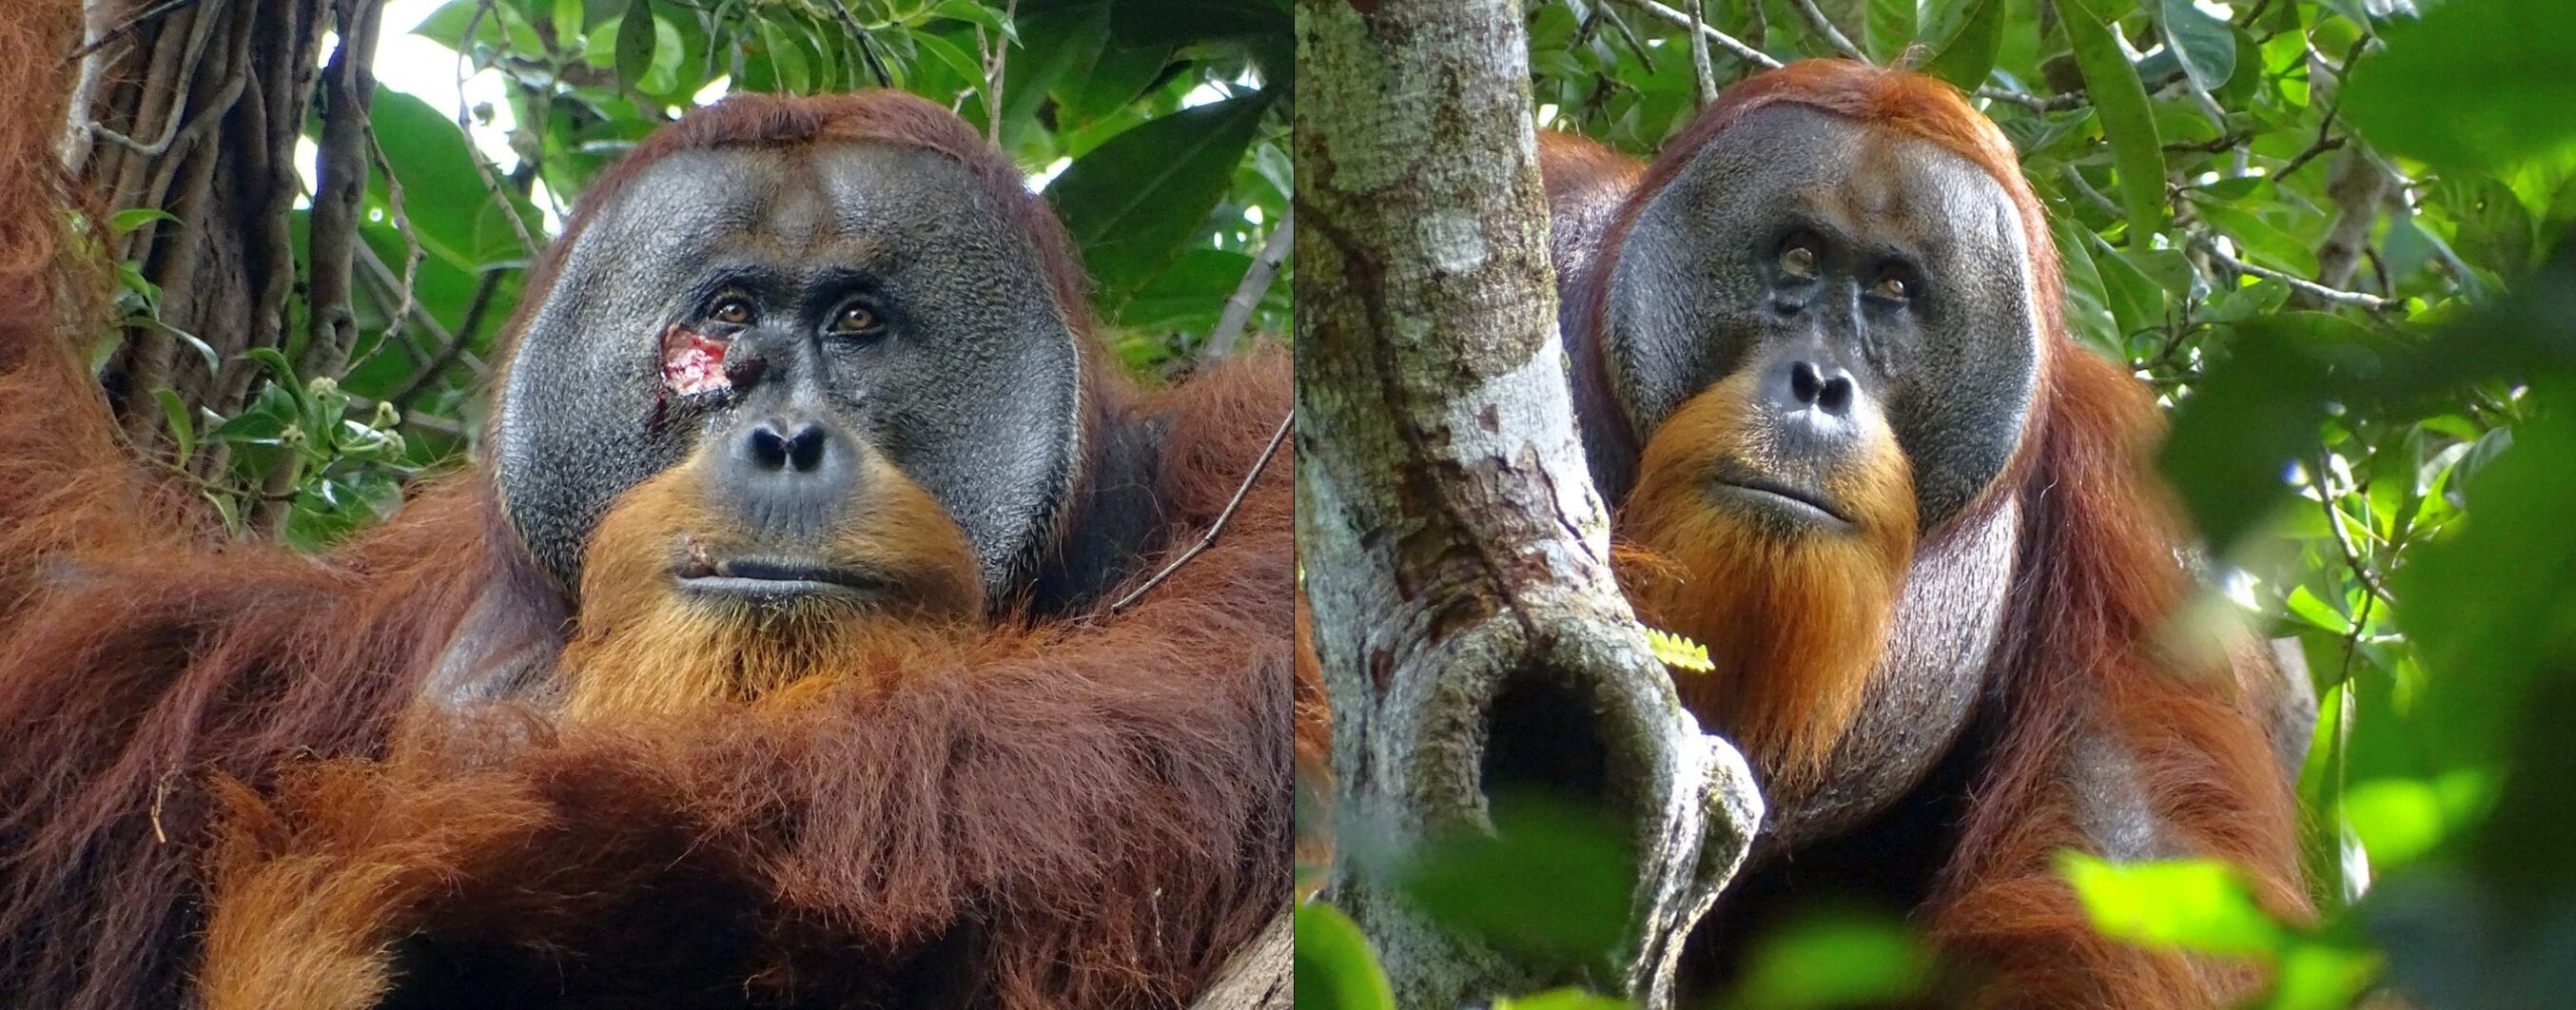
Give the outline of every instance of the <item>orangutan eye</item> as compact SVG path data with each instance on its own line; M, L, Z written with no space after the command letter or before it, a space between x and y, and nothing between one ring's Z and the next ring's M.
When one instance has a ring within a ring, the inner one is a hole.
M852 302L842 307L836 314L831 328L833 333L841 335L870 335L882 329L882 320L870 305L863 302Z
M756 320L756 312L748 298L736 293L727 293L719 296L709 309L708 318L716 322L737 326L749 326Z
M1790 246L1781 253L1779 264L1781 271L1788 276L1801 279L1811 279L1816 276L1817 258L1813 250L1804 244Z

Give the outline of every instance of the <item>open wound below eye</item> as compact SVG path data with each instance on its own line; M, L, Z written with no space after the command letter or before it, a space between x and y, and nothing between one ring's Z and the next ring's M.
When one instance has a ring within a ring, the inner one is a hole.
M683 397L728 390L733 386L725 371L726 342L690 330L674 324L663 334L662 347L663 362L662 373L665 388L671 393Z

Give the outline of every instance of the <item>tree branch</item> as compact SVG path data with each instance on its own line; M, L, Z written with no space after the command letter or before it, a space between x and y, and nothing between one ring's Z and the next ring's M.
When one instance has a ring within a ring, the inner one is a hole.
M2375 313L2387 312L2397 308L2398 302L2365 293L2335 289L2282 272L2247 263L2225 252L2206 237L2194 238L2193 245L2220 265L2234 272L2282 283L2296 292L2329 304L2363 309Z
M1273 228L1225 306L1217 326L1210 334L1202 353L1207 360L1220 360L1230 355L1258 305L1271 286L1277 271L1285 261L1293 244L1293 203Z
M1282 418L1263 451L1248 470L1231 498L1200 539L1145 581L1113 603L1109 611L1114 614L1133 605L1172 574L1215 543L1279 448L1292 428L1294 412Z
M1868 57L1823 13L1814 0L1788 0L1789 4L1811 31L1839 54L1847 58L1868 62Z
M371 67L384 0L337 0L339 43L323 78L323 118L317 156L317 191L313 194L308 222L308 336L297 370L301 375L338 377L355 342L353 271L359 206L363 203L373 157L373 139L369 116L375 81Z
M1717 90L1709 53L1709 42L1705 17L1706 0L1691 0L1689 43L1694 70L1695 108L1705 109L1715 101Z
M1984 86L1976 89L1972 94L1976 98L2015 105L2035 112L2062 111L2081 107L2089 103L2089 98L2085 93L2078 91L2049 96L2035 96L1990 86Z
M1191 1010L1291 1010L1293 1003L1293 909L1283 908L1270 924L1252 940L1234 952L1206 991L1192 1005Z
M1766 69L1775 69L1782 66L1781 62L1756 47L1696 20L1692 15L1653 0L1617 0L1622 3L1679 28L1696 30L1703 39L1725 49L1739 59Z
M877 51L870 35L858 21L848 6L848 0L832 0L828 7L849 33L877 87L891 87L891 81L889 71Z

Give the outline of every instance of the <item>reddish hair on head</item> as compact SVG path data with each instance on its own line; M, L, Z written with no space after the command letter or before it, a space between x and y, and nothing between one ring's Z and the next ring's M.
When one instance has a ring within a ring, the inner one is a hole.
M1008 218L1034 241L1053 294L1078 338L1087 342L1090 334L1089 286L1076 246L1045 200L1030 190L1019 168L956 115L941 106L905 91L881 89L859 92L801 96L740 92L685 114L675 123L650 135L591 184L581 196L581 206L541 260L529 281L529 290L547 289L598 207L605 206L649 168L671 154L738 147L873 141L920 149L943 155L959 163L991 194ZM509 333L519 333L537 301L525 301Z

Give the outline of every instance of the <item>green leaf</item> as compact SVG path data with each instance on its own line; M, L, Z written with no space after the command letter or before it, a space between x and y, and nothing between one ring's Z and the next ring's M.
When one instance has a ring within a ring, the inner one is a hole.
M1186 249L1173 263L1136 288L1131 297L1118 301L1103 300L1103 306L1112 322L1126 329L1206 333L1214 327L1221 317L1224 305L1253 263L1250 254L1200 245Z
M2386 50L2365 56L2351 69L2341 111L2373 146L2441 167L2493 171L2542 154L2567 151L2576 141L2576 73L2568 72L2570 53L2576 53L2576 20L2560 0L2457 0L2434 7L2417 23L2390 23L2385 33Z
M196 440L196 429L188 405L175 391L165 387L152 390L161 407L175 443L177 465L185 466L191 458Z
M573 49L588 26L584 0L554 0L552 18L558 42L567 50Z
M1909 998L1919 995L1930 976L1932 960L1920 941L1895 920L1824 914L1793 922L1785 928L1756 937L1749 968L1726 1006L1751 1010L1797 1010L1909 1003Z
M2566 536L2566 502L2576 499L2576 406L2565 378L2544 387L2534 384L2535 416L2517 427L2511 445L2467 483L2471 508L2460 534L2424 546L2389 578L2392 592L2407 604L2397 623L2416 643L2428 668L2459 689L2432 693L2428 705L2443 718L2444 733L2427 745L2463 764L2493 759L2516 741L2512 728L2527 716L2525 698L2536 678L2562 679L2576 653L2576 537ZM2517 857L2530 863L2557 862L2547 872L2560 873L2565 861L2557 848L2533 848Z
M1093 64L1109 38L1110 15L1105 3L1095 3L1021 15L1024 42L1006 63L1002 98L1005 147L1012 146L1025 130L1038 126L1037 116L1058 84Z
M925 33L913 35L913 40L919 47L966 81L975 82L978 90L982 91L984 77L983 70L969 54L955 43L936 35Z
M763 44L775 70L779 92L790 94L811 94L813 83L810 62L803 43L795 33L773 20L762 20L759 29Z
M1298 906L1294 914L1293 984L1295 1005L1302 1010L1396 1010L1393 992L1365 936L1349 917L1326 903L1317 902Z
M1628 835L1604 815L1550 794L1504 793L1490 803L1495 834L1465 833L1446 838L1416 854L1398 871L1404 893L1422 912L1448 929L1486 944L1506 957L1568 971L1607 971L1613 951L1624 941L1635 882L1635 856Z
M193 351L205 366L209 377L217 376L221 371L221 355L208 343L194 334L156 320L150 322L152 327L168 335Z
M2101 5L2105 0L2067 0L2058 6L2081 74L2112 149L2124 209L2131 223L2131 245L2146 248L2146 236L2163 230L2165 223L2165 171L2161 142L2142 82L2116 42L2114 28L2088 5Z
M2264 1010L2340 1010L2364 1004L2361 998L2381 973L2384 957L2378 953L2313 942L2296 943L2278 957L2273 992Z
M1057 84L1056 93L1060 104L1059 121L1072 127L1111 117L1132 103L1157 79L1174 55L1169 44L1154 42L1128 44L1112 40L1098 52L1086 71L1069 74Z
M2318 597L2308 586L2295 586L2285 599L2285 607L2288 614L2321 629L2337 635L2349 633L2350 619L2333 606ZM2321 530L2327 528L2321 521L2317 526Z
M976 0L943 0L931 12L931 16L963 20L983 27L1015 45L1020 44L1017 24L1004 16L1003 10Z
M1630 1010L1632 1004L1622 1000L1598 995L1578 989L1569 988L1555 990L1520 998L1499 998L1492 1004L1493 1010Z
M127 234L147 223L178 220L176 216L162 209L153 207L136 207L111 215L108 224L110 233L121 236Z
M2105 286L2093 261L2094 257L2085 240L2088 234L2065 215L2052 215L2049 223L2061 257L2060 269L2064 290L2064 315L2076 338L2115 357L2123 354L2121 325L2110 307Z
M1270 100L1266 94L1255 94L1183 110L1122 132L1072 163L1047 190L1047 196L1080 246L1086 263L1113 303L1172 261L1197 233L1240 166Z
M2169 47L2195 85L2205 91L2216 92L2232 79L2237 59L2235 37L2227 22L2199 8L2193 0L2160 0L2159 22Z
M2223 862L2212 860L2148 861L2116 864L2078 851L2061 852L2057 868L2073 885L2097 928L2105 935L2153 947L2168 947L2222 955L2254 955L2268 952L2283 944L2287 932L2260 909L2236 872Z
M410 219L426 253L443 258L460 270L475 272L490 264L524 261L526 255L506 217L515 211L532 236L542 235L542 219L533 204L512 193L506 205L496 201L474 166L480 156L448 114L405 92L380 90L371 109L371 123L395 176L403 185ZM370 174L370 201L383 207L389 199L382 179Z
M1150 40L1183 46L1219 40L1242 41L1257 51L1293 41L1294 15L1289 5L1271 0L1121 0L1113 6L1114 28L1120 38L1133 41Z
M632 0L618 27L615 50L617 77L628 88L637 88L651 71L657 51L658 34L651 8L651 0Z
M1881 64L1890 63L1914 42L1917 29L1917 13L1915 0L1868 0L1864 26L1866 38L1863 43L1871 54Z
M2328 399L2334 387L2322 347L2358 342L2356 324L2322 314L2288 313L2238 327L2226 342L2230 357L2207 368L2196 392L2179 405L2161 463L2217 555L2225 556L2247 533L2291 496L2284 471L2314 445L2317 426L2326 416Z
M2101 276L2106 299L2124 337L2162 324L2166 293L2121 251L2114 248L2090 231L2084 236L2090 244L2096 266Z
M2464 823L2485 794L2480 776L2462 770L2437 781L2392 777L2349 786L2343 801L2347 819L2367 849L2373 870L2383 872L2410 863L2433 851L2454 827Z
M517 9L506 3L484 10L484 0L452 0L414 27L413 34L436 41L453 50L464 52L478 46L487 46L533 56L546 52L542 40ZM469 24L475 33L470 43L465 37Z
M2254 214L2233 206L2210 201L2196 201L2198 213L2236 241L2256 263L2301 276L2314 276L2317 271L2316 257L2309 244L2290 236Z
M293 389L299 386L291 363L282 352L272 347L255 347L244 352L242 356L260 365L270 372L273 380L283 386Z
M1921 67L1924 72L1964 89L1974 89L1983 83L1993 70L2001 47L2005 0L1969 0L1970 5L1956 31L1941 44L1936 54Z

